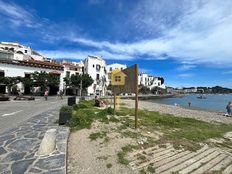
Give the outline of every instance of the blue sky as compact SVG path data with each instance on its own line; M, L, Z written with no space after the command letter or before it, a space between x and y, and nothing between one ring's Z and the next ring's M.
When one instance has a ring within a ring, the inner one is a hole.
M226 0L158 0L52 0L46 1L30 0L0 0L0 41L16 41L31 47L49 57L60 59L64 58L68 59L79 60L83 59L88 55L95 55L102 56L109 63L121 63L129 65L138 63L140 70L156 76L164 76L166 85L177 87L190 86L212 86L219 85L227 87L232 87L232 0Z

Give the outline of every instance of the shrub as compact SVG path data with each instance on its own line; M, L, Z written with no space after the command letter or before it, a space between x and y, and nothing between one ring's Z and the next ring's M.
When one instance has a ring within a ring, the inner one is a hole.
M73 108L71 107L73 106L63 106L60 108L60 112L72 113Z

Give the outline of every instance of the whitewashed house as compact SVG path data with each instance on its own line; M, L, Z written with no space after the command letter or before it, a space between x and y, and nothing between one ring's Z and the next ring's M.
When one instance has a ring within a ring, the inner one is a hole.
M147 87L151 89L155 87L157 87L165 89L165 85L163 84L161 79L163 78L161 77L157 77L149 75L146 73L140 73L138 76L138 85L146 86Z
M0 42L0 50L3 51L7 51L11 53L13 53L13 59L16 60L35 60L44 61L45 59L46 58L37 52L33 50L29 47L25 46L15 42Z
M88 95L99 95L101 96L106 94L107 82L108 77L107 79L106 63L101 57L95 56L88 56L87 58L83 60L84 68L84 73L86 73L90 75L94 81L93 83L87 90Z
M118 70L122 70L127 68L127 65L125 64L121 64L115 63L113 64L107 65L106 68L108 76L107 85L107 87L110 83L111 85L111 77L112 71L117 69Z
M64 69L63 73L61 73L61 80L60 84L64 84L62 85L61 85L60 89L62 90L67 92L68 91L66 91L67 87L64 81L64 78L67 77L71 77L72 75L83 74L84 66L83 62L82 61L80 62L71 62L63 60L62 62L61 60L61 65L63 65ZM79 95L80 91L80 89L69 89L69 92L69 93L66 94L75 94ZM71 93L70 90L72 90L72 91Z
M60 77L60 81L62 80L63 66L57 63L53 62L48 62L32 60L20 60L4 59L0 59L0 76L5 77L15 77L19 76L22 77L26 77L30 78L30 74L34 73L35 72L44 72L52 74L54 74ZM30 88L25 86L24 87L21 83L16 86L18 86L18 90L23 93L28 94L30 93ZM0 85L0 93L8 93L7 89L6 89L5 85L1 84ZM60 90L58 89L51 89L52 94L56 94L57 90ZM63 83L60 83L59 88L62 88Z

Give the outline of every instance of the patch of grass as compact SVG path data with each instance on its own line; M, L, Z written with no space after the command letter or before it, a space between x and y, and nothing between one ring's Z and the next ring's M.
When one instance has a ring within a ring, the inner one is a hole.
M92 133L89 135L89 139L90 137L91 141L96 140L99 138L100 139L104 138L105 136L106 138L106 132L98 132L96 133Z
M150 164L147 168L147 171L151 173L155 173L155 167L154 167L151 165Z
M116 123L120 121L120 119L119 121L116 117L112 116L111 116L109 120L111 122L116 122Z
M139 134L135 132L128 131L124 131L120 133L125 137L136 138L138 138Z
M129 164L129 160L127 159L126 158L127 153L133 151L133 149L137 149L138 147L139 146L131 145L126 145L128 146L124 146L121 151L117 154L118 158L118 162L122 164L127 165Z
M195 150L199 148L199 143L204 141L210 138L216 138L221 137L227 132L232 131L232 124L210 123L190 118L175 117L169 114L162 114L155 112L144 110L139 110L138 115L140 122L141 126L145 127L149 130L157 130L164 133L163 141L165 142L162 144L169 142L175 145L175 147L183 147L190 150ZM121 111L117 111L117 115L123 114L124 116L129 115L134 115L134 109L122 108L121 107Z
M85 128L91 128L91 124L96 120L99 120L100 122L107 123L107 124L111 121L117 121L114 119L108 119L108 115L112 115L113 111L113 109L111 108L107 108L103 110L99 110L99 109L94 107L94 101L92 100L86 101L88 100L81 100L79 103L79 104L73 106L73 111L72 116L68 123L68 125L71 129L72 130L77 130Z
M109 162L106 166L107 168L111 168L112 166L111 162L110 164Z

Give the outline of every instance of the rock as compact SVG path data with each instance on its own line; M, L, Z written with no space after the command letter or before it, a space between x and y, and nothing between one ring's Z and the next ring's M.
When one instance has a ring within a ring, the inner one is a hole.
M227 132L224 136L224 138L228 139L232 141L232 132Z
M26 154L25 152L12 152L8 154L3 160L4 161L17 161L23 159Z
M2 147L0 147L0 155L7 153L7 151Z
M58 130L54 129L49 129L51 130L48 130L45 134L43 139L41 143L37 154L40 155L48 155L54 151L55 150L56 142L56 131Z

